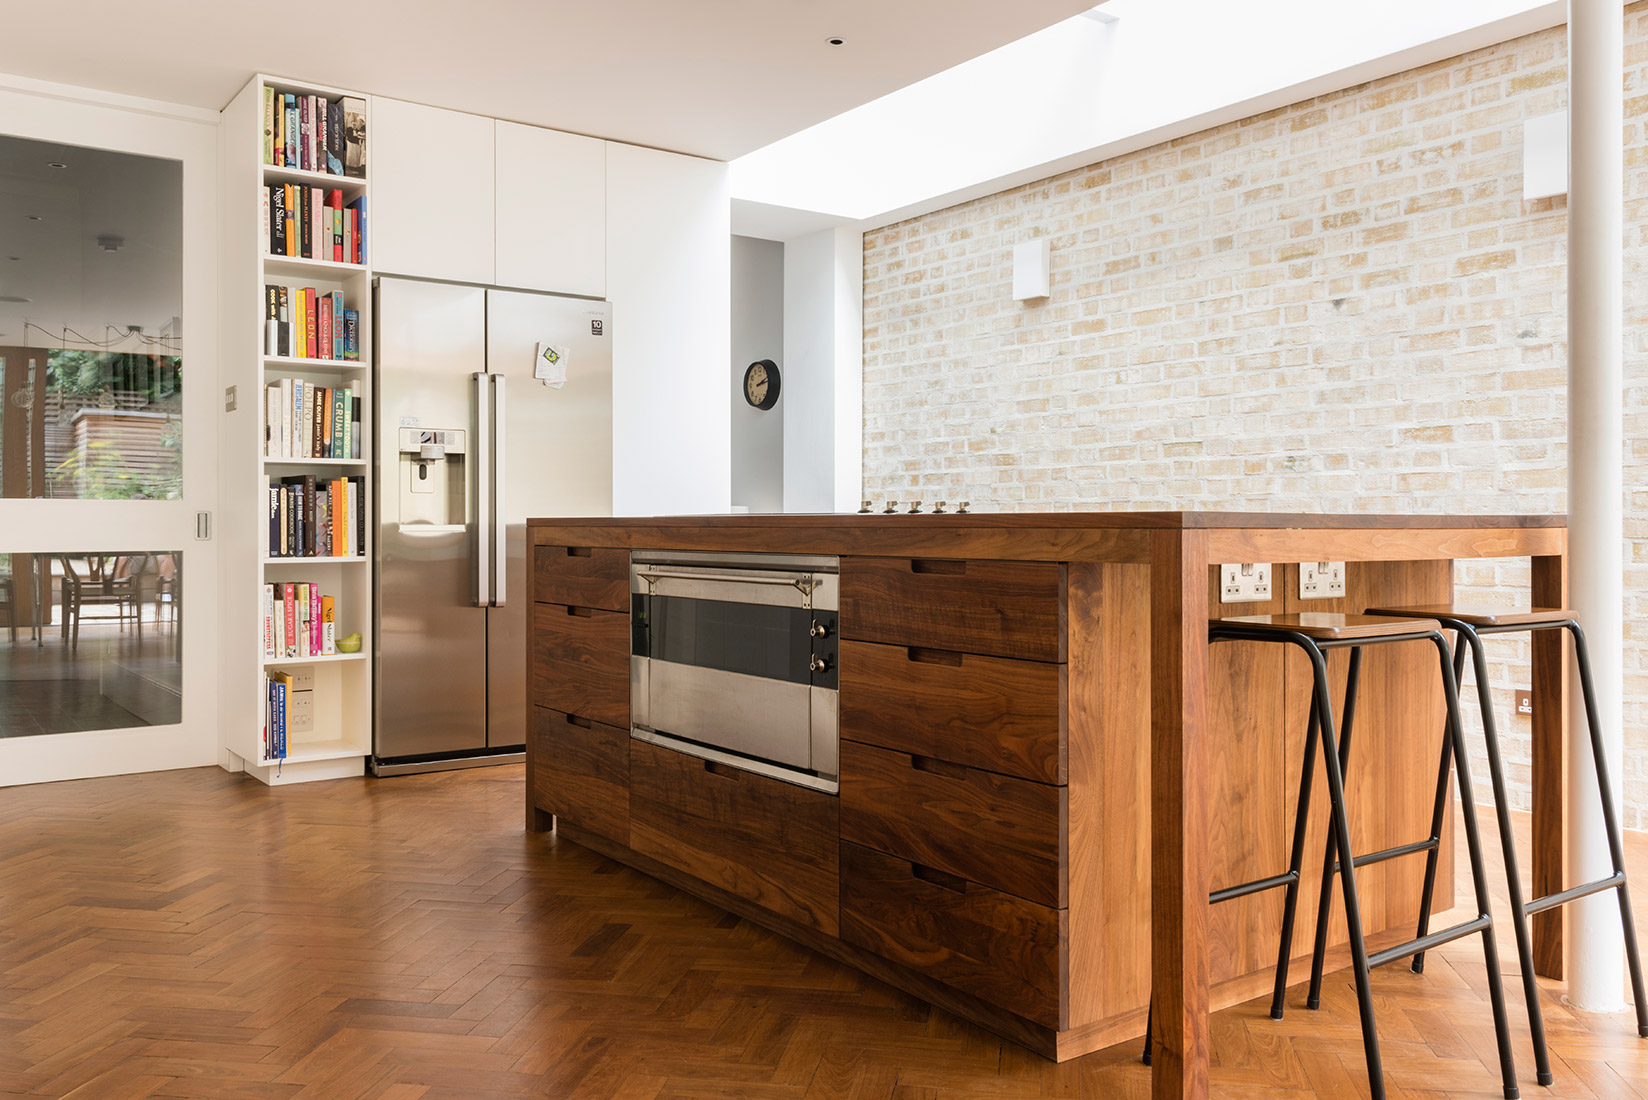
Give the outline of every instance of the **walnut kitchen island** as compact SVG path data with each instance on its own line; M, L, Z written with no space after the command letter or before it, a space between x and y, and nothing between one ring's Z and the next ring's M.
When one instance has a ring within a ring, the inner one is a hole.
M1307 718L1308 662L1289 647L1206 643L1209 617L1448 602L1455 558L1531 557L1533 604L1563 605L1566 533L1562 517L1326 516L1184 512L945 514L531 520L527 823L618 859L1059 1061L1142 1034L1153 988L1157 1006L1156 1096L1205 1096L1210 1011L1268 990L1282 915L1279 891L1208 907L1209 890L1285 871ZM630 553L638 550L839 556L839 795L723 767L630 736ZM1357 851L1420 840L1428 833L1443 708L1433 648L1420 645L1372 648L1364 659L1354 758L1346 780ZM1534 641L1535 836L1532 891L1561 888L1563 643L1553 632ZM1357 871L1370 948L1412 935L1424 860L1409 857ZM1273 562L1272 596L1261 602L1221 604L1217 567L1222 562ZM1300 600L1297 562L1346 561L1344 598ZM1560 916L1534 918L1540 972L1560 973ZM1316 906L1299 905L1294 976L1306 979ZM1323 852L1328 812L1318 783L1307 852ZM1450 842L1445 839L1438 912L1452 904ZM1332 966L1347 963L1342 915L1334 916ZM1302 899L1315 899L1321 860L1307 857ZM1346 654L1333 654L1341 692Z

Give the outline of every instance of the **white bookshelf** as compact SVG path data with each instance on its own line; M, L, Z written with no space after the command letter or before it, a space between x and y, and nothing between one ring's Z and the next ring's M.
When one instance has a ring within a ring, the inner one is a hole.
M224 640L220 759L225 768L243 770L270 785L363 775L372 740L374 639L372 635L373 485L372 298L372 228L369 189L372 160L371 98L361 93L259 74L224 109L220 147L220 213L223 223L221 358L225 387L236 387L235 409L224 411L221 537L224 541L220 636ZM367 179L263 164L263 87L284 92L360 98L367 109ZM318 480L364 476L365 554L353 557L270 557L265 490L271 481L313 473ZM261 213L262 187L278 182L342 190L345 204L367 195L366 265L268 254ZM286 377L344 389L357 382L362 399L361 458L271 458L264 455L265 387ZM264 354L264 285L343 292L345 306L358 312L359 360L338 360ZM336 635L362 634L360 653L265 659L261 636L263 584L312 582L335 601ZM269 758L264 741L264 679L278 669L313 679L312 724L306 731L290 731L284 760Z

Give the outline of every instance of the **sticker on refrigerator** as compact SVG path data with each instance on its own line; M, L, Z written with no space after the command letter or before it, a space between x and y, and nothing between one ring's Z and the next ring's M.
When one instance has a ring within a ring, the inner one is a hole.
M569 358L569 350L564 346L541 343L535 344L534 367L534 377L542 381L546 386L558 389L563 387L567 380L567 369Z

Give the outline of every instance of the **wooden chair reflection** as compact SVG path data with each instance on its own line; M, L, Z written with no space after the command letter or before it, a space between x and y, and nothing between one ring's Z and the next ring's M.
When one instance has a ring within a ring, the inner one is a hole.
M77 648L79 630L84 608L91 606L115 606L117 611L116 619L123 631L126 618L130 615L141 641L140 589L138 583L141 568L133 570L133 558L125 556L86 555L77 560L74 555L59 555L62 570L63 636L72 648Z
M0 574L0 604L3 604L7 617L10 644L15 646L17 642L17 610L14 581L10 573Z

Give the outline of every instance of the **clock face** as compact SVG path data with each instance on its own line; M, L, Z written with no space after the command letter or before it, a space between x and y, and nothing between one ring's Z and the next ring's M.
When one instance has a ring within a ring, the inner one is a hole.
M744 377L744 395L748 404L759 410L769 410L774 407L779 396L780 384L780 373L776 364L771 360L759 360L749 366Z

